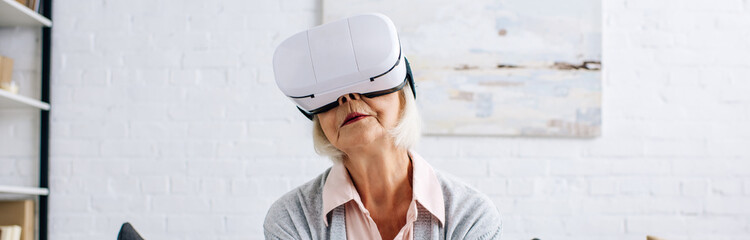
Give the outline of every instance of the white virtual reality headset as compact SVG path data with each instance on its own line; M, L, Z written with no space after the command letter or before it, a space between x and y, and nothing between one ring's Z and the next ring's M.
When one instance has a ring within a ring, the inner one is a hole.
M312 120L314 115L335 108L338 104L339 97L351 93L357 93L370 98L400 91L408 82L415 97L414 85L409 63L403 55L395 26L387 16L380 14L363 14L314 27L296 34L285 40L276 48L273 59L273 65L276 82L281 91L294 102L305 116Z

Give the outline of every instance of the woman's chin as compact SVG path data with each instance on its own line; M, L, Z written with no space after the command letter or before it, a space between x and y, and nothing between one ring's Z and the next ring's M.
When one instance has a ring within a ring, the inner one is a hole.
M341 129L348 128L344 131L341 131L341 136L340 134L338 144L341 149L355 149L365 147L378 147L377 142L384 139L385 135L385 131L378 127L367 126L367 124L363 124L353 123L358 125L346 126Z

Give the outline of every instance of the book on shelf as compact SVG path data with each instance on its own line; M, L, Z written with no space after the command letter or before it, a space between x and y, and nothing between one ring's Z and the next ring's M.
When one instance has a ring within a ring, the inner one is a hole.
M12 81L13 59L4 56L0 56L0 89L8 91L12 93L17 93L18 89L17 85Z
M30 2L27 6L28 7L38 13L39 13L39 6L40 0L26 0Z
M17 0L15 1L23 5L28 7L28 1L30 0Z
M12 225L20 226L19 234L19 238L15 238L15 240L34 240L34 227L35 221L34 204L33 200L27 199L29 200L6 200L0 201L0 226L14 226ZM2 232L6 232L6 228L2 228ZM4 238L0 240L5 240Z
M22 229L20 226L16 225L9 225L7 226L0 226L0 240L19 240L21 239L21 235Z
M39 12L40 4L41 0L14 0L17 2L21 4L38 13Z
M6 57L0 55L0 85L6 84L10 84L12 75L13 65L14 64L13 59Z

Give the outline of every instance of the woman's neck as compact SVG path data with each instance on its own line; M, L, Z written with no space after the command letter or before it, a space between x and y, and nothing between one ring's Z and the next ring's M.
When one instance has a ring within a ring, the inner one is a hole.
M382 146L365 149L358 149L355 154L347 154L344 164L348 171L365 207L371 212L374 212L402 209L406 209L404 205L405 202L407 207L412 198L412 186L411 179L412 165L407 151L392 145L384 148Z

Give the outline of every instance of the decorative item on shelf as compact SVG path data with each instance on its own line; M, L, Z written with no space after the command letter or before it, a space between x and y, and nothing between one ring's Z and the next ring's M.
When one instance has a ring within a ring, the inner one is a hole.
M13 59L6 57L0 55L0 89L8 91L14 94L18 92L18 87L16 83L12 81Z
M16 83L16 82L11 81L10 83L6 84L0 84L0 89L5 90L11 93L16 94L17 94L19 89L17 84Z
M9 225L7 226L0 226L0 240L19 240L21 239L21 235L22 229L20 226L16 225Z
M34 204L33 200L12 200L14 201L4 200L0 202L0 220L0 226L9 226L18 225L19 237L13 239L28 240L34 240ZM5 227L1 231L6 232ZM16 230L7 230L11 232Z

